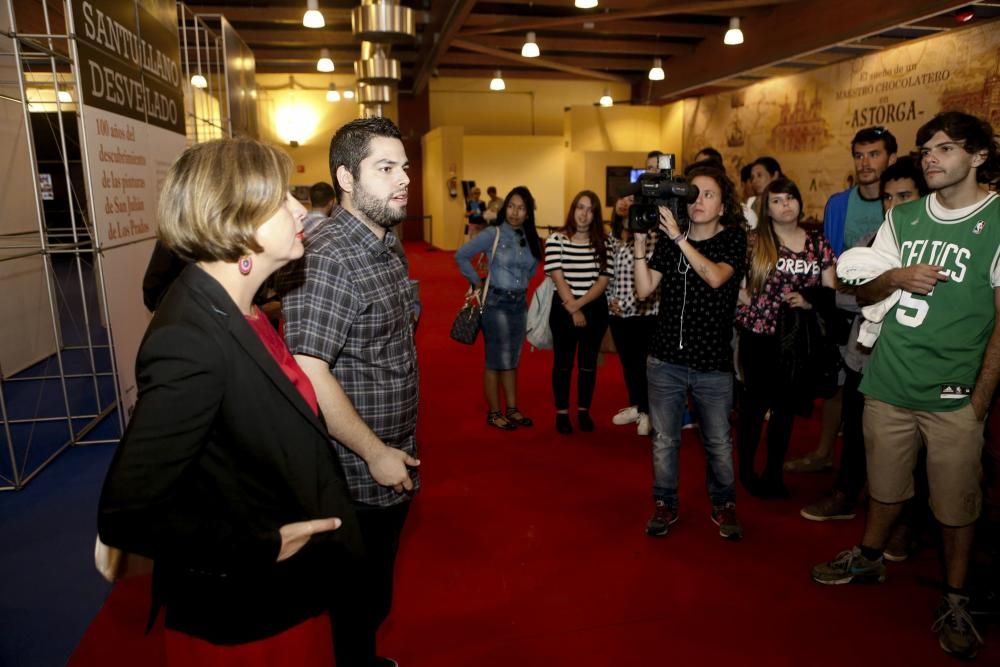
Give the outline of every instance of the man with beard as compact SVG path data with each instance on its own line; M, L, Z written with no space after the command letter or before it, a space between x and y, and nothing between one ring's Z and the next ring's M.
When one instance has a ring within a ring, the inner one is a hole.
M415 434L418 396L418 378L412 316L414 304L406 269L393 250L396 240L391 228L406 216L409 165L397 126L385 118L355 119L338 130L331 142L329 164L339 203L306 240L306 253L297 271L286 280L290 289L283 299L286 343L316 391L319 406L350 486L366 552L361 572L346 573L346 591L333 593L337 600L331 609L338 666L361 667L396 664L388 658L375 657L375 634L391 609L394 563L411 496L419 487Z
M884 127L869 127L857 132L850 143L855 170L855 185L830 197L824 211L824 235L838 257L848 248L868 245L884 220L880 181L882 172L896 162L898 146L895 136ZM832 467L833 449L842 420L853 418L860 429L860 413L843 416L843 405L862 405L860 397L856 392L856 385L847 384L842 371L837 392L824 402L820 438L815 450L798 459L787 462L784 467L788 472L822 472ZM855 516L855 504L864 484L863 469L854 466L839 490L802 509L801 514L804 518L815 521L850 519ZM840 293L837 299L842 357L847 354L847 333L860 310L852 294Z

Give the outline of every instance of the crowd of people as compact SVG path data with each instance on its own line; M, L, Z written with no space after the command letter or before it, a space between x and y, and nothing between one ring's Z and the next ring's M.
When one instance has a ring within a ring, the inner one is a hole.
M854 518L868 488L868 520L859 544L812 568L812 579L821 584L885 581L885 562L906 560L929 510L941 527L946 583L934 623L942 650L961 658L974 658L982 641L969 610L968 570L975 525L981 511L985 420L1000 376L1000 202L996 193L1000 164L994 130L986 121L958 112L945 112L923 125L914 139L918 152L901 155L895 135L883 126L858 131L848 147L855 166L850 188L829 198L821 226L805 219L802 192L773 156L762 156L740 169L741 193L727 175L724 157L710 146L699 151L683 175L698 193L678 209L660 204L655 230L629 221L634 196L622 193L614 203L609 230L602 225L600 197L590 190L574 196L564 223L545 239L543 270L555 287L548 319L553 341L552 390L556 432L573 434L569 389L575 360L577 379L576 425L585 433L596 428L590 414L598 355L608 327L618 352L630 404L612 417L614 425L635 424L639 435L652 435L653 511L645 526L648 536L665 537L678 519L678 454L683 426L693 414L705 450L710 516L721 537L737 541L744 533L736 512L736 479L756 499L788 498L784 474L831 469L834 444L842 430L844 445L832 490L800 510L803 519L822 521ZM509 394L507 419L502 419L494 378L516 372L518 358L507 356L505 369L497 349L523 346L524 330L497 321L488 302L482 320L486 343L488 424L508 431L524 425ZM538 258L534 217L530 219L530 262L498 250L485 266L509 288L511 266L526 270L506 295L523 315L528 310L527 287ZM809 415L821 402L822 432L815 450L786 462L796 417ZM470 262L490 247L479 236L455 255L473 289L483 281ZM661 151L650 151L645 170L655 176L664 164ZM508 211L497 232L503 242L518 225ZM755 462L762 435L767 457L760 473ZM731 420L735 421L737 460L734 464Z
M488 288L482 308L486 425L507 432L536 425L519 407L517 378L529 312L528 288L540 265L551 283L552 409L557 434L596 430L591 412L601 346L608 328L619 352L629 403L611 419L651 438L652 508L644 532L655 539L669 535L679 518L678 467L682 428L692 415L706 455L707 516L723 539L740 540L745 530L737 515L737 484L760 500L788 497L784 473L829 468L838 430L845 435L839 470L830 493L801 509L804 519L823 521L854 517L868 487L866 528L858 543L811 569L818 584L885 581L886 562L905 559L926 508L941 526L946 584L933 626L945 652L973 658L983 642L970 613L969 563L982 504L984 425L1000 376L1000 160L993 128L980 118L949 111L926 122L916 135L917 156L901 155L892 132L880 126L859 131L849 146L855 167L853 186L829 199L821 229L804 220L802 193L773 157L759 157L733 182L720 152L706 147L683 172L692 193L688 201L655 207L652 225L640 224L634 197L618 196L608 230L599 195L587 189L574 195L562 226L540 239L533 194L521 185L485 204L473 188L467 208L469 239L454 257L471 290ZM159 205L159 243L143 290L154 314L137 359L138 401L101 493L98 526L104 544L153 559L153 612L165 609L168 664L227 665L335 662L346 667L385 667L396 663L377 654L376 632L391 611L395 559L413 495L420 487L416 432L418 377L414 333L418 306L394 227L406 216L408 162L398 128L388 119L355 120L336 131L330 149L331 186L311 188L311 213L287 193L292 163L283 152L248 139L224 139L191 146L168 171ZM825 432L816 450L786 463L794 421L822 400ZM650 179L658 177L665 156L653 150L646 161ZM763 435L767 460L758 474L755 459Z

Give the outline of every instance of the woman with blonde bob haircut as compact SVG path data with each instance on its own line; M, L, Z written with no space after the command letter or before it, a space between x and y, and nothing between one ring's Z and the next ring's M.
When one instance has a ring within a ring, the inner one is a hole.
M320 420L313 388L276 332L251 302L268 275L303 254L302 225L306 210L287 192L291 163L285 153L249 139L225 139L192 146L170 167L159 204L161 243L190 263L167 291L143 339L137 360L138 402L106 478L99 505L98 534L106 544L153 559L153 611L165 608L167 664L213 665L332 664L330 625L323 614L333 598L335 564L358 553L358 535L344 476Z

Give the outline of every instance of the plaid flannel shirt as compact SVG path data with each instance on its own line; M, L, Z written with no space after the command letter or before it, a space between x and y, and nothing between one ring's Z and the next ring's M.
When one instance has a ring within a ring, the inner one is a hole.
M364 421L384 443L416 457L416 424L418 400L418 373L412 316L414 305L406 268L392 249L396 239L390 230L381 241L359 220L339 206L334 208L330 219L317 225L306 239L306 256L281 277L279 288L285 293L282 299L286 342L291 352L325 360ZM372 478L363 459L336 440L331 440L342 463L354 501L377 506L392 506L410 498L380 485ZM409 471L417 489L420 482L417 469Z

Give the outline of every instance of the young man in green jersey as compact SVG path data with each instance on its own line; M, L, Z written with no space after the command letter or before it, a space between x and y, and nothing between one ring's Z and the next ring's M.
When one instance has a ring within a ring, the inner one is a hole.
M933 627L945 652L964 658L974 658L982 641L966 608L969 598L964 589L976 520L981 508L980 482L984 419L1000 374L1000 198L986 187L1000 167L994 130L987 122L960 112L944 112L922 126L916 135L930 196L892 208L880 229L873 247L900 260L901 268L891 269L857 289L858 302L872 304L899 293L898 302L887 311L878 341L860 387L866 398L864 421L870 501L864 536L860 544L811 570L814 581L826 584L884 581L883 549L905 501L913 496L913 469L920 447L926 447L931 509L943 528L946 587Z

